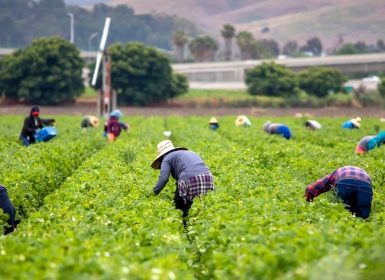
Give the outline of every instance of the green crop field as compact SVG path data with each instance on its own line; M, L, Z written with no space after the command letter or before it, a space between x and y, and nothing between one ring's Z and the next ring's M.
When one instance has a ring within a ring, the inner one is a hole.
M109 144L102 136L102 127L85 131L80 130L80 118L71 116L55 116L58 136L47 143L39 143L26 148L17 141L23 117L2 115L0 119L0 183L6 187L21 220L16 232L0 237L0 279L283 279L385 279L385 147L378 148L363 156L354 155L354 147L363 136L375 134L375 129L385 129L385 124L374 118L364 118L360 130L341 129L343 118L316 118L324 127L318 131L309 131L304 128L304 119L291 117L282 118L250 117L253 125L248 128L234 127L235 116L219 117L220 129L214 132L208 129L209 116L122 117L131 127L130 132L122 134L116 142ZM164 139L163 130L172 130L171 139L176 146L186 147L198 153L210 168L214 176L216 190L193 203L186 229L181 220L181 212L174 208L172 201L175 185L172 179L158 196L151 195L159 173L149 167L156 154L156 144ZM353 165L365 169L372 178L374 193L372 211L368 220L353 217L330 192L323 194L310 203L304 200L304 189L309 184L344 165ZM276 135L267 135L261 129L264 122L268 120L289 124L294 137L289 141Z

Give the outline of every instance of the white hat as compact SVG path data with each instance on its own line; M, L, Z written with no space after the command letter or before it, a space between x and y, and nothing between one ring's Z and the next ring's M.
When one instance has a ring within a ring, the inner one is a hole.
M240 115L236 118L235 125L238 126L250 126L251 124L250 120L248 119L246 115Z
M355 126L358 128L360 128L361 124L360 125L361 119L360 117L355 117L357 118L351 119L351 121L354 125Z
M151 165L152 168L156 169L160 169L160 161L163 156L172 151L181 150L188 150L187 148L179 147L174 147L173 143L169 140L162 140L157 146L157 151L158 155L157 156Z

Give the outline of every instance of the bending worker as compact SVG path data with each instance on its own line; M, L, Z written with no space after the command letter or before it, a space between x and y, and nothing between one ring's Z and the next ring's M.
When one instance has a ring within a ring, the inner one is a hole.
M214 130L214 131L218 129L219 128L219 124L217 119L215 117L211 117L209 121L209 128L210 130Z
M354 118L348 121L344 122L342 126L343 128L352 129L359 129L361 125L361 118L359 117L355 117L357 118Z
M357 145L355 151L358 154L363 154L368 152L376 147L378 147L385 143L385 131L381 131L375 136L366 136L361 139Z
M270 121L268 121L264 123L263 128L264 131L270 134L277 134L287 139L290 139L292 135L292 134L288 126L285 125L280 123L273 123Z
M336 196L341 199L348 209L357 216L364 219L368 218L371 210L372 199L373 193L371 180L369 176L363 169L352 166L345 166L338 169L308 186L305 191L305 196L307 201L313 201L313 199L319 195L332 189L336 191Z
M317 130L321 129L321 124L318 122L314 120L309 120L305 122L305 127L310 130Z
M86 116L82 119L81 124L81 128L88 128L90 127L94 128L98 127L99 123L99 119L97 117L93 116Z
M236 119L235 124L236 126L240 126L249 127L251 126L251 122L247 116L245 115L239 115Z
M157 145L157 150L158 154L151 166L153 169L160 169L160 174L157 182L154 188L154 194L159 194L169 180L170 174L176 181L176 188L174 198L175 207L183 211L183 217L186 217L195 197L202 195L214 189L213 177L209 169L197 154L183 147L174 147L173 143L169 140L164 140Z

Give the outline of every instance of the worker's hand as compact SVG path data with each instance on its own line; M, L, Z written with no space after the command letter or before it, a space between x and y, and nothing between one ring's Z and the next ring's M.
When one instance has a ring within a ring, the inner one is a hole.
M307 196L306 194L306 201L308 202L312 202L314 198L313 196L312 198L312 196L308 194Z

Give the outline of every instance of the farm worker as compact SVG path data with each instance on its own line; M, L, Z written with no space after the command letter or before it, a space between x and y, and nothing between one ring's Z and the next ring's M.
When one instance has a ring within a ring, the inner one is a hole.
M211 117L209 121L209 129L213 130L214 131L218 129L219 127L218 121L215 117Z
M30 111L30 115L25 118L24 121L22 130L20 135L19 138L22 142L24 146L28 146L31 144L36 142L35 136L43 127L43 125L50 125L54 123L56 119L42 119L39 117L40 113L39 107L37 106L33 106Z
M344 122L342 126L343 128L352 129L356 129L360 128L361 124L361 118L359 117L355 117L357 118L354 118L348 121Z
M340 168L339 168L325 177L318 180L314 183L308 186L305 191L305 196L307 201L313 201L313 198L332 189L336 192L336 196L341 199L348 209L357 216L364 219L368 218L370 213L373 193L371 180L368 174L363 169L352 166L345 166Z
M251 126L251 121L249 120L247 116L243 115L239 115L236 119L235 124L237 126L242 126L247 127Z
M305 126L307 129L312 130L316 130L321 129L321 124L318 122L314 120L308 120L307 122L306 120Z
M8 195L7 190L4 186L0 185L0 210L1 208L6 215L7 213L9 217L7 221L7 222L9 226L4 228L4 234L7 234L11 232L16 228L15 217L16 212L14 207L10 200Z
M116 109L111 112L110 115L109 119L106 125L105 126L105 131L107 135L108 141L111 142L115 141L116 139L120 134L122 129L126 131L129 129L128 125L122 122L119 122L119 120L122 115L121 111Z
M385 143L385 131L381 131L375 136L366 136L361 139L357 145L355 151L358 154L363 154L368 152L376 147L378 147L383 144Z
M81 124L81 128L88 128L90 127L95 128L99 126L99 119L97 117L93 116L86 116L82 119Z
M160 169L160 174L153 191L157 196L165 186L169 179L170 175L176 180L176 188L174 198L175 208L183 211L183 217L186 217L195 197L202 195L214 189L213 177L209 169L197 154L183 147L174 147L173 143L169 140L164 140L157 145L157 156L151 165L152 168L156 169Z
M277 123L273 123L270 121L268 121L264 123L263 128L264 131L270 134L277 134L287 139L290 139L292 135L291 131L290 131L289 127L283 124Z

